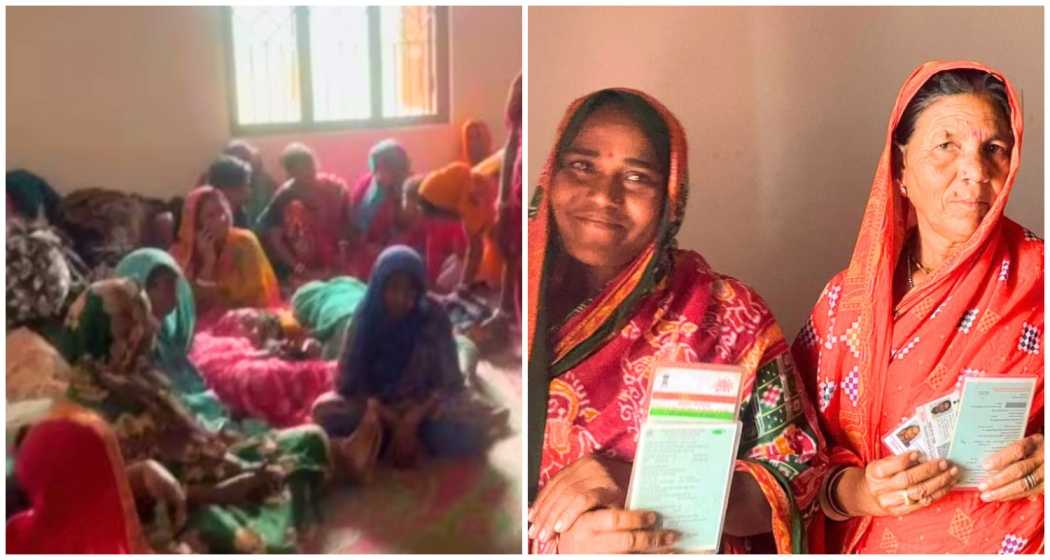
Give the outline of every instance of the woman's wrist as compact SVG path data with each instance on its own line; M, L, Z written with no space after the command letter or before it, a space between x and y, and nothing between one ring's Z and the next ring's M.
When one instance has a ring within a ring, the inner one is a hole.
M871 509L864 501L871 496L866 488L865 475L865 468L851 466L844 468L834 485L829 490L829 496L834 500L835 506L849 517L860 517L870 515Z
M851 467L843 466L831 472L827 478L825 483L821 490L820 497L820 502L825 515L834 521L845 521L851 517L848 509L843 504L841 498L838 494L838 489L843 478Z

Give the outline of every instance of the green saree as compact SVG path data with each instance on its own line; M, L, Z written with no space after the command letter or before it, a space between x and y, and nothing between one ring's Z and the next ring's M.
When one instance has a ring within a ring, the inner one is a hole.
M196 322L196 313L192 290L173 257L166 252L151 248L143 248L132 252L122 259L115 270L118 277L132 279L145 288L149 275L158 267L166 267L177 274L176 294L177 304L175 310L164 318L157 333L153 355L155 364L167 377L179 398L206 428L215 432L225 429L252 434L262 433L270 428L257 419L234 420L227 409L212 390L208 388L194 365L188 358Z
M191 502L187 525L182 529L170 527L164 515L143 520L152 544L157 551L172 551L179 542L198 552L295 552L298 547L298 531L317 519L319 491L331 471L328 441L322 430L313 425L249 436L216 433L204 426L176 395L172 382L157 370L149 354L157 326L150 316L148 298L137 283L124 278L94 283L73 305L68 323L72 343L78 355L68 393L71 399L100 413L112 425L118 439L126 463L152 459L164 465L185 488L209 488L235 477L266 468L280 472L280 485L261 500L237 500L236 505Z

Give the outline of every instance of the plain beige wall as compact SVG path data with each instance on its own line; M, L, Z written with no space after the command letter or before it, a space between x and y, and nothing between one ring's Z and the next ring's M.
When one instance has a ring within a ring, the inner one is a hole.
M62 191L98 185L167 197L184 193L231 136L226 93L226 76L221 7L8 7L7 12L7 170L21 166L40 173ZM394 135L406 146L418 171L433 169L459 157L459 126L468 118L479 117L491 126L496 143L504 137L503 110L509 85L521 67L521 9L517 7L453 7L450 12L451 46L451 124L391 129L254 137L249 138L262 148L270 173L283 177L277 162L280 150L291 140L303 140L317 151L323 167L352 181L367 169L366 152L375 141Z
M772 308L789 338L794 337L827 280L848 262L883 142L890 112L901 84L916 65L931 58L980 60L1003 71L1022 92L1025 117L1024 163L1006 214L1035 231L1043 232L1043 8L725 8L703 7L639 8L579 8L535 7L529 8L529 183L533 186L551 147L558 122L572 99L603 87L630 85L661 99L682 121L690 142L691 194L679 246L699 250L717 270L739 277L757 289Z

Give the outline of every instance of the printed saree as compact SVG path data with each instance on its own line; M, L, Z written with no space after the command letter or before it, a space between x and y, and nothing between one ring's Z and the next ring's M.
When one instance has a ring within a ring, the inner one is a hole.
M220 286L219 304L226 309L245 307L268 307L279 303L280 295L275 274L266 255L254 234L248 230L231 227L218 257L215 280ZM205 186L193 190L186 199L177 239L170 251L191 284L196 278L195 245L198 227L199 204L208 196L221 195L214 187ZM226 210L232 222L232 215L226 203Z
M70 399L101 414L115 431L124 461L131 463L151 458L160 462L184 485L209 486L247 472L269 466L278 468L285 474L283 487L259 502L231 505L209 504L191 508L187 527L177 537L161 518L146 526L153 547L163 551L182 538L195 549L210 552L294 552L297 547L297 530L315 518L318 493L330 470L327 438L320 429L311 426L248 437L214 434L201 425L173 394L173 390L161 373L154 370L147 352L152 344L156 327L149 316L148 298L138 284L128 279L114 279L94 283L72 306L68 326L79 350L69 391Z
M951 391L964 375L995 376L1030 375L1039 377L1027 433L1043 432L1043 241L1002 215L1019 168L1024 122L1016 90L1000 72L977 63L931 61L914 69L897 97L858 238L848 268L829 281L792 349L812 399L818 402L832 466L862 466L892 453L882 445L880 438L912 413L915 407ZM1014 139L1010 171L1003 189L969 242L924 284L918 286L893 305L893 278L914 212L895 187L891 169L892 136L910 99L936 73L954 69L977 69L992 73L1007 85ZM984 504L976 491L955 490L928 507L903 517L855 518L839 524L818 515L813 526L812 545L830 553L1006 553L1035 552L1043 548L1043 499Z
M339 241L343 239L349 226L349 191L343 179L330 173L318 173L309 188L297 185L294 180L287 181L277 191L256 222L255 231L265 238L267 232L273 228L282 228L287 232L298 228L311 242L311 254L301 256L304 263L312 270L332 271L338 266ZM282 279L293 273L281 264L275 263L277 275Z
M686 135L675 117L657 101L640 92L620 90L641 97L662 115L671 133L666 203L656 239L586 306L553 332L544 302L549 283L553 281L552 262L557 236L547 193L556 172L557 150L551 150L529 216L529 468L530 498L564 467L584 456L595 453L631 462L637 449L639 428L645 417L653 362L665 359L742 365L745 371L741 412L744 429L735 470L752 474L767 499L772 512L772 531L778 552L804 552L804 519L816 505L816 492L822 476L822 440L817 430L815 413L809 405L780 330L764 302L745 284L713 271L698 253L675 250L674 238L682 220L688 188ZM575 113L591 100L593 94L571 104L557 135L561 138ZM753 542L725 536L722 551L749 551ZM557 542L549 541L546 546L531 544L534 552L554 552Z

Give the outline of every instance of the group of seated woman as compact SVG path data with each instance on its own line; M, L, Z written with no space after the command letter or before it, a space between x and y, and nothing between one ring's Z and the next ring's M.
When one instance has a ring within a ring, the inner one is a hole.
M529 415L530 549L547 553L658 552L675 550L680 535L659 523L661 512L626 510L625 498L647 404L654 361L736 364L744 371L740 408L743 429L724 521L722 552L925 553L1036 553L1044 547L1043 354L1043 241L1002 214L1020 167L1023 122L1018 93L1002 73L973 62L929 62L912 72L897 98L852 258L827 284L801 333L790 347L762 298L740 281L715 272L697 252L676 249L675 236L682 223L689 182L685 133L677 119L655 99L631 89L602 90L577 100L568 109L538 186L529 222ZM983 461L988 476L977 489L959 488L959 466L913 453L894 455L881 440L919 405L949 393L966 376L1035 376L1035 395L1024 436ZM812 188L844 188L813 182Z
M281 159L289 180L279 188L263 169L257 149L242 141L232 142L186 197L173 221L170 248L139 247L124 256L106 278L93 281L61 227L61 199L44 180L26 171L8 172L8 331L30 342L15 351L54 350L70 367L38 372L60 389L46 395L54 407L18 432L8 450L9 498L7 540L9 552L290 552L309 544L325 488L332 483L367 481L379 460L407 469L427 457L478 456L507 426L504 412L471 376L478 348L457 333L440 297L430 293L435 284L433 259L461 260L460 273L446 288L465 294L476 287L484 244L496 220L499 177L485 178L462 163L466 176L441 182L438 225L423 217L422 202L436 196L431 177L413 178L407 152L393 139L377 144L369 156L370 171L351 192L337 176L319 172L317 158L302 144L289 145ZM106 516L87 530L80 522ZM496 247L492 258L506 262Z

